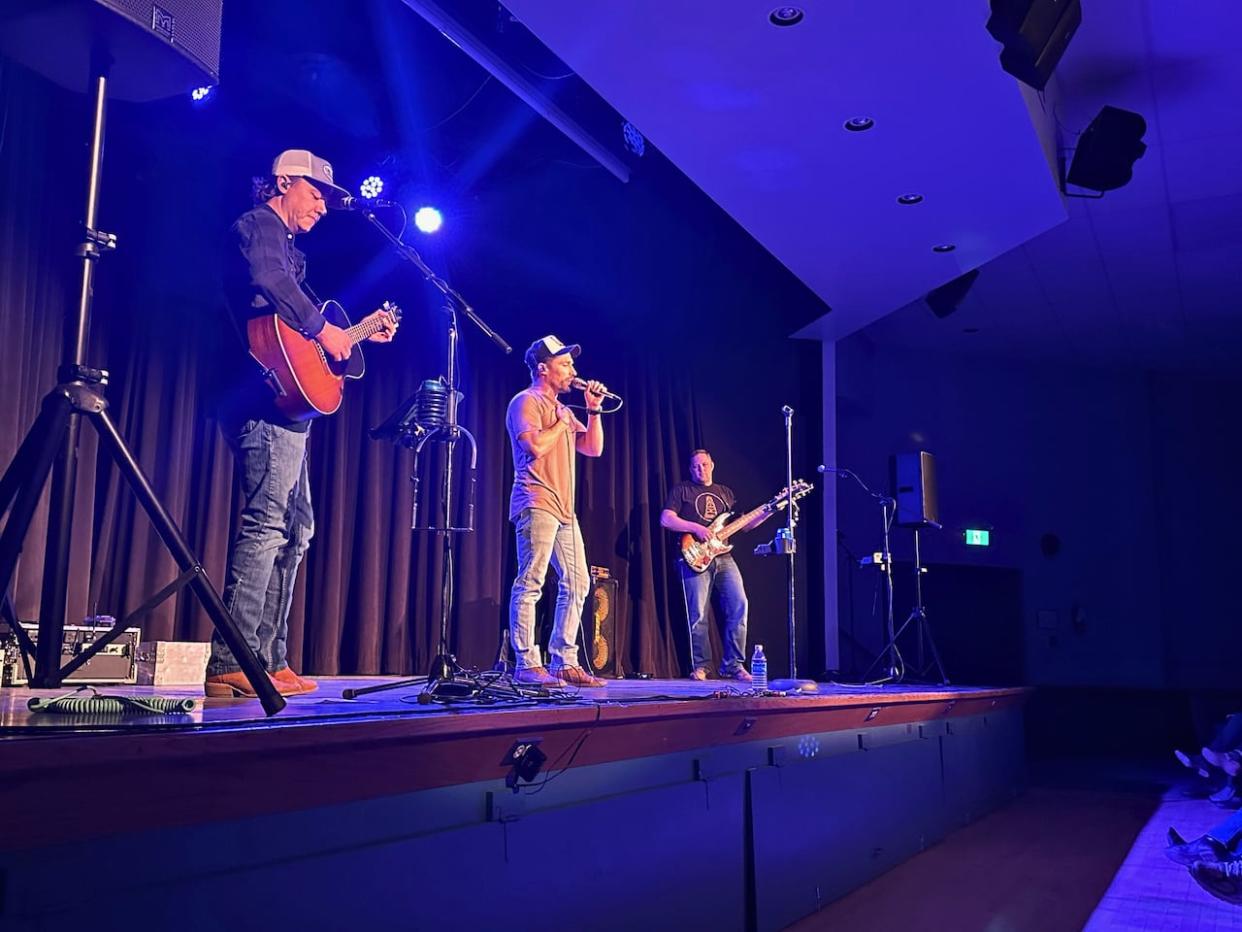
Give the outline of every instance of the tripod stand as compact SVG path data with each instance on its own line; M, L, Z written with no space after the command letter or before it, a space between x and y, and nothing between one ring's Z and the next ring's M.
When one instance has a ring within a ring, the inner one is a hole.
M109 62L100 54L92 64L93 124L84 239L76 251L82 262L77 314L69 321L64 358L58 370L59 384L44 397L39 414L0 481L0 515L9 515L0 542L0 592L8 592L37 504L50 475L48 531L43 572L37 645L19 624L13 629L23 653L37 658L31 687L54 688L118 637L135 621L187 585L198 596L218 632L234 655L269 716L286 705L242 635L172 517L166 511L108 413L103 391L108 379L108 371L85 365L93 297L94 268L102 254L115 248L116 236L97 230L96 221L104 144ZM60 664L65 615L80 423L83 418L97 431L104 451L123 475L181 571L180 575L62 668Z
M896 654L898 641L907 629L913 626L916 632L918 665L915 671L920 681L932 682L938 685L950 685L932 634L929 621L924 607L922 589L922 576L925 570L921 563L919 528L913 527L914 551L914 580L915 600L910 614L892 636L884 651ZM905 678L904 668L892 679L897 682ZM939 680L932 680L928 678L933 669L939 674ZM926 661L925 648L930 648L931 662Z
M411 531L432 531L440 536L443 544L441 602L438 648L427 675L356 689L344 689L342 698L349 699L372 693L423 684L427 702L436 694L462 697L473 694L473 685L454 682L463 671L450 651L449 627L453 601L453 536L474 531L474 496L477 461L477 444L472 434L457 422L457 408L461 395L457 389L458 369L458 308L506 353L512 348L481 320L461 295L430 269L414 249L394 235L368 210L364 215L395 248L399 255L414 265L447 299L443 309L448 316L446 375L438 380L430 380L372 433L373 438L395 440L415 451L411 479L413 490ZM420 483L419 460L423 449L432 439L444 444L445 460L441 492L441 524L419 526ZM470 455L466 499L466 520L464 526L453 526L454 447L463 436L469 445ZM443 386L443 391L432 390L436 385Z

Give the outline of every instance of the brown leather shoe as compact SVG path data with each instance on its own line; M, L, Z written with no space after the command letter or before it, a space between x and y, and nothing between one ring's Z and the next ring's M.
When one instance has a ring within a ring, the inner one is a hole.
M318 687L317 681L297 674L289 667L285 667L270 676L284 695L293 695L309 693L315 691ZM287 688L295 691L286 692Z
M749 683L753 681L752 675L742 666L739 666L720 671L721 678L730 679L741 682Z
M561 687L562 681L553 675L543 666L517 669L512 678L515 683L523 685L541 686L552 688Z
M204 690L206 697L213 698L245 698L250 699L259 698L246 677L245 673L239 670L228 673L209 676L205 677ZM273 681L282 695L287 695L284 689Z
M696 681L706 681L708 677L706 669L701 667L695 667L689 677L689 679Z
M578 666L565 666L549 671L567 685L588 688L600 688L608 685L605 680L593 676Z

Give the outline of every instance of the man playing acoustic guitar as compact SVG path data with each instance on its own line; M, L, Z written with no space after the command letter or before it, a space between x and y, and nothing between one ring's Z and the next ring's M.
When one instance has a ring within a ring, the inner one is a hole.
M221 418L235 456L244 502L239 528L234 541L223 596L226 607L282 695L314 691L315 681L296 675L288 666L286 656L287 623L298 570L314 531L306 457L309 420L291 421L275 409L273 389L262 380L260 367L248 359L249 378L242 377L225 403ZM349 358L352 340L345 330L326 321L318 306L304 290L305 256L295 245L295 235L309 232L332 206L349 193L334 183L331 164L305 150L286 150L274 162L271 177L255 179L254 207L232 224L230 241L241 252L232 259L225 281L234 322L244 334L248 319L273 314L321 347L325 355L338 362ZM256 696L221 637L214 635L204 690L210 697L252 697ZM384 311L376 311L373 342L390 342L398 323Z
M748 682L752 679L745 666L748 603L740 570L730 554L721 552L703 571L697 571L680 558L677 562L685 599L692 655L691 679L706 680L712 660L706 612L709 600L714 593L725 624L723 641L724 657L718 672L722 677ZM699 449L692 452L689 464L690 481L681 481L670 490L660 517L661 526L673 532L693 535L698 541L710 541L716 533L709 525L735 507L736 498L731 488L713 482L714 463L708 450ZM739 530L750 530L765 521L776 509L764 506L752 520Z

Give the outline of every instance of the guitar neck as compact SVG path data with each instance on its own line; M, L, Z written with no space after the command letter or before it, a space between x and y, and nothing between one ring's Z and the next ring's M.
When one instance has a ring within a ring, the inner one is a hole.
M379 316L375 316L362 321L345 329L346 334L353 345L361 342L383 329L382 323Z
M765 503L746 513L725 525L717 535L718 539L722 541L727 539L735 533L743 528L768 508L770 503Z

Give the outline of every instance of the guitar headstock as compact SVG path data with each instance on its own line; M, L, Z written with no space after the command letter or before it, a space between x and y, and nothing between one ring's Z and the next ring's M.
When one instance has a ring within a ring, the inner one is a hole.
M378 310L387 313L395 321L399 322L402 318L403 310L394 302L384 301Z
M782 508L790 501L796 501L813 491L813 484L801 479L794 481L793 485L782 489L769 503L770 507L777 509Z

